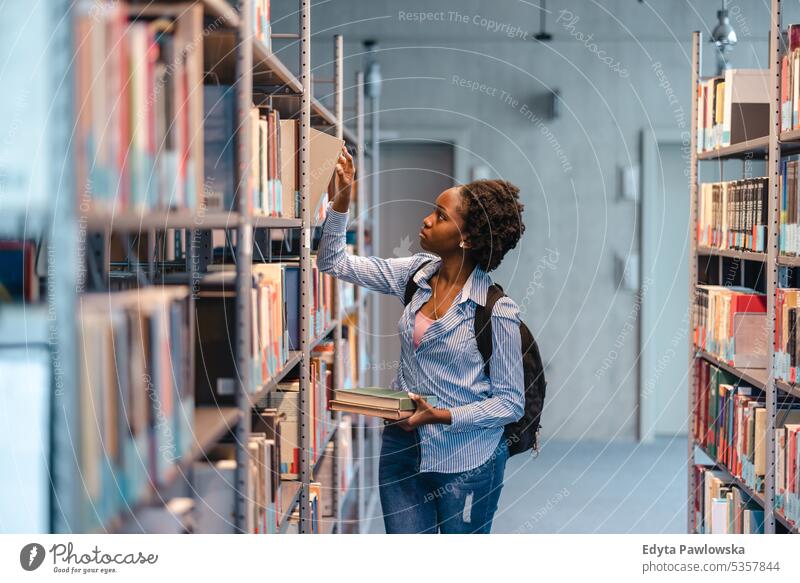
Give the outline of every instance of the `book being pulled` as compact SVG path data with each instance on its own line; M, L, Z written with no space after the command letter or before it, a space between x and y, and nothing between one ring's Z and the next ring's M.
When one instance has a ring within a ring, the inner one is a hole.
M341 411L380 417L394 420L406 418L412 415L417 406L406 391L375 387L361 387L363 388L335 390L330 405L330 410ZM437 403L437 397L433 395L421 395L430 405L435 407Z

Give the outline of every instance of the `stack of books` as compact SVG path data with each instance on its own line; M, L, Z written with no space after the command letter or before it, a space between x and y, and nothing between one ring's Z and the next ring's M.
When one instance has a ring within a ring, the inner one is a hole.
M693 341L695 345L732 366L744 368L767 368L768 361L767 300L766 295L751 288L736 286L698 285L694 300L693 313L695 325Z
M74 131L76 188L81 194L81 209L87 205L119 215L127 210L193 208L201 207L203 140L191 138L203 134L203 53L202 8L197 4L179 12L176 18L132 18L127 3L106 0L79 3L74 20L75 74L74 96L77 107Z
M764 177L751 179L701 184L698 200L698 245L710 247L758 252L766 252L768 180Z
M769 69L727 69L723 75L703 80L698 84L697 97L697 130L698 136L697 149L698 153L763 137L769 135Z
M411 416L416 408L415 403L406 391L401 391L378 387L364 387L360 388L333 391L334 397L330 402L330 410L341 411L379 417L394 420L400 420ZM437 398L432 395L424 395L423 398L432 406L436 406Z

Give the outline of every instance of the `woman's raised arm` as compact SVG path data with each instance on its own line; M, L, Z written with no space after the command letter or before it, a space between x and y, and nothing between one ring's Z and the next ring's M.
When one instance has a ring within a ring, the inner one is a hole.
M403 300L409 275L423 263L436 257L427 253L420 253L407 257L397 258L363 257L346 253L346 228L349 217L350 196L354 175L352 158L344 148L336 167L336 194L333 201L328 203L327 215L323 224L317 259L319 269L338 278L381 293L395 296Z

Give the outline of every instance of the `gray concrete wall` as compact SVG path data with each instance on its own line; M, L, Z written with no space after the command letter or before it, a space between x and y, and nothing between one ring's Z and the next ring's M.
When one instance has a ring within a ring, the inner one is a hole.
M639 245L634 204L618 200L619 168L639 162L639 132L660 128L690 129L690 34L697 29L707 35L715 20L719 2L637 2L633 0L548 2L547 28L555 40L542 45L530 38L539 26L539 8L527 2L453 2L412 0L397 2L359 0L318 3L312 10L313 56L316 76L331 78L332 34L345 34L347 84L363 66L362 40L378 38L383 76L382 124L388 131L462 133L467 137L459 154L520 186L526 207L524 240L493 275L522 307L548 364L549 397L543 423L547 438L634 439L636 428L636 335L624 333L625 322L638 318L634 293L619 290L614 277L614 256L635 253ZM768 3L744 2L728 6L741 40L732 58L735 67L766 67ZM541 122L540 99L552 89L558 89L562 98L560 118ZM274 2L275 31L295 30L294 18L278 21L294 4ZM705 74L713 73L714 57L706 44L704 56ZM413 21L412 13L433 13L426 22ZM315 92L324 97L330 86L321 84ZM800 21L800 14L790 14L784 22ZM280 54L290 62L294 48Z

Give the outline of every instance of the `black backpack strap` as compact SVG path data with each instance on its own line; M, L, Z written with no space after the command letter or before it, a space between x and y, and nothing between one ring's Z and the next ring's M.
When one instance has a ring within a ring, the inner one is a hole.
M474 325L477 344L484 361L484 370L487 377L490 375L490 364L493 351L493 341L491 319L492 310L496 301L505 295L502 287L497 284L492 284L487 291L486 306L476 305Z
M414 280L415 275L424 267L433 260L427 260L420 265L409 277L407 281L404 298L404 305L408 305L416 292L418 288L417 284Z

